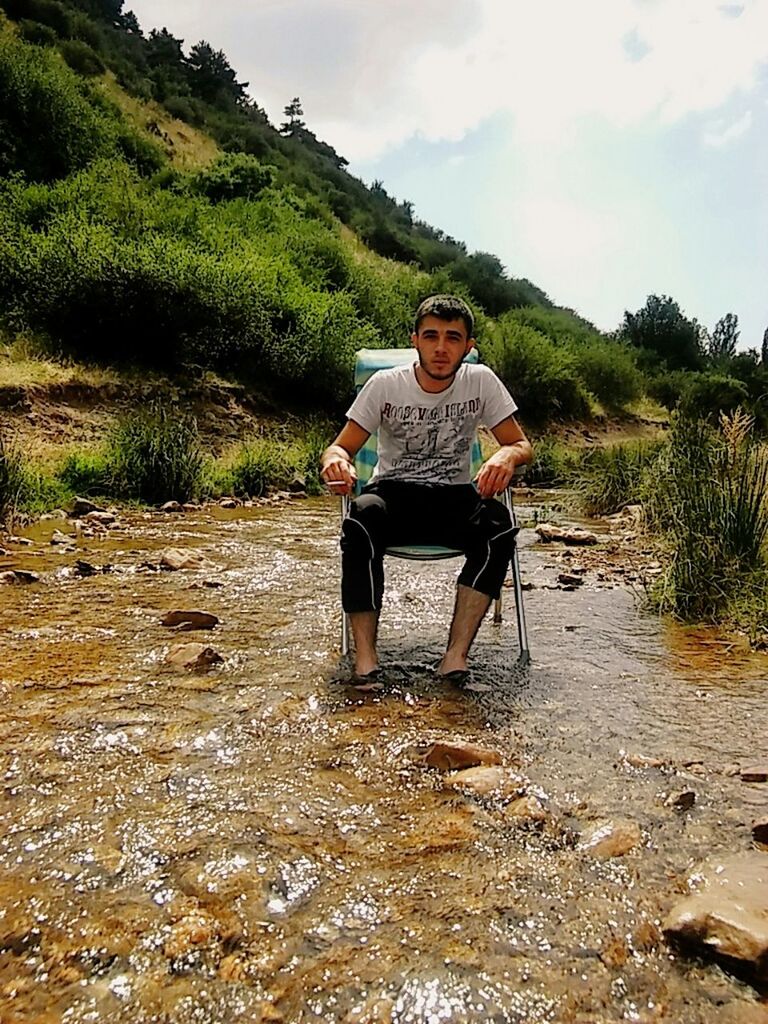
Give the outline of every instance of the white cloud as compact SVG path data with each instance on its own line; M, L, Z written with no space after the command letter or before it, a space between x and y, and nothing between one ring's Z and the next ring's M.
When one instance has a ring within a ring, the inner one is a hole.
M752 123L752 111L746 111L743 116L731 124L725 125L721 122L710 127L704 131L702 138L705 145L717 148L721 148L743 136L750 130Z

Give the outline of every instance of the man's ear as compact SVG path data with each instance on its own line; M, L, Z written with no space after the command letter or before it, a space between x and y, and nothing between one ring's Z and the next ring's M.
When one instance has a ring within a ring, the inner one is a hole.
M416 332L412 332L411 337L411 342L413 347L417 346L418 339L418 335Z
M464 356L468 355L470 351L474 348L476 343L476 339L472 338L467 339Z

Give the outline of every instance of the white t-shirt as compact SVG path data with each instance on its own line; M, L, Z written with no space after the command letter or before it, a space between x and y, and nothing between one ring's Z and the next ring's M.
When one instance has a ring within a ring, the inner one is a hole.
M374 478L447 484L471 482L471 449L478 427L484 425L492 428L516 412L517 406L506 388L491 369L481 364L462 364L449 388L438 393L425 392L418 383L414 364L377 371L366 383L347 412L347 417L371 434L378 432L378 462L373 474Z

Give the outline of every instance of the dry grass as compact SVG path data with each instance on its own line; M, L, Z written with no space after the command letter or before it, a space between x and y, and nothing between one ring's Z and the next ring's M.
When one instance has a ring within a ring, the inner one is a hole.
M180 169L190 169L208 165L220 154L219 147L210 137L186 123L174 118L160 105L153 101L143 101L127 94L119 85L111 72L107 72L100 84L106 95L117 105L132 124L154 141L160 141L173 164ZM156 125L161 135L148 131L149 123Z
M21 336L11 341L0 338L0 388L30 387L80 383L91 386L99 386L110 383L115 383L119 378L115 372L107 369L82 364L72 361L59 361L43 354L33 339Z

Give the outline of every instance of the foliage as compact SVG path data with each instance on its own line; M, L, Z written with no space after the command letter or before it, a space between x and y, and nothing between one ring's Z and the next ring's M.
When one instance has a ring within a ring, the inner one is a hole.
M251 200L255 198L266 188L274 183L275 171L273 167L262 165L255 157L241 153L223 154L210 166L197 172L191 179L191 187L198 193L205 196L213 202L218 202L240 198Z
M7 522L12 515L18 503L23 487L25 475L25 464L21 451L0 431L0 526Z
M632 346L643 349L652 354L658 362L663 362L670 369L698 369L702 364L701 327L697 322L686 318L675 301L667 296L650 295L644 307L633 314L626 310L619 335Z
M738 328L738 318L735 314L729 313L718 321L709 340L707 353L710 360L717 363L732 359L736 354L736 347L740 332Z
M535 442L532 463L528 466L525 475L525 483L550 487L564 487L573 484L577 475L582 456L582 451L555 438L544 437Z
M573 345L571 349L576 370L587 390L593 394L606 408L614 411L622 409L639 398L643 390L643 379L637 367L633 353L626 347L613 341L593 340L586 343Z
M660 460L655 487L648 492L646 506L650 522L666 534L671 548L670 565L657 598L659 606L687 620L716 620L736 596L746 580L765 569L765 543L768 536L768 507L765 500L768 483L768 461L765 450L754 442L751 430L752 420L741 412L721 419L720 431L705 423L676 416L670 439Z
M110 469L103 453L83 452L71 452L64 460L57 473L59 480L74 494L87 496L110 494L111 477Z
M187 501L199 493L202 477L203 459L195 420L187 414L168 409L162 404L158 403L148 409L141 409L122 419L111 432L107 449L106 460L111 483L110 490L115 496L157 504L170 500Z
M584 417L589 414L589 396L578 374L573 356L567 349L559 346L537 331L520 324L508 316L502 316L481 349L486 360L508 387L521 408L524 421L528 424L541 424L553 419L560 420Z
M582 507L588 515L607 515L619 511L627 505L640 503L655 474L655 467L661 447L659 442L639 440L621 443L604 447L589 448L584 451L576 481Z
M684 416L694 419L716 419L721 412L731 413L739 406L744 405L748 397L748 389L744 383L732 377L715 373L704 373L692 375L682 393L678 405L679 410Z
M85 76L92 76L102 74L105 69L104 64L97 53L87 43L77 39L63 41L60 47L61 53L69 67L79 74Z

